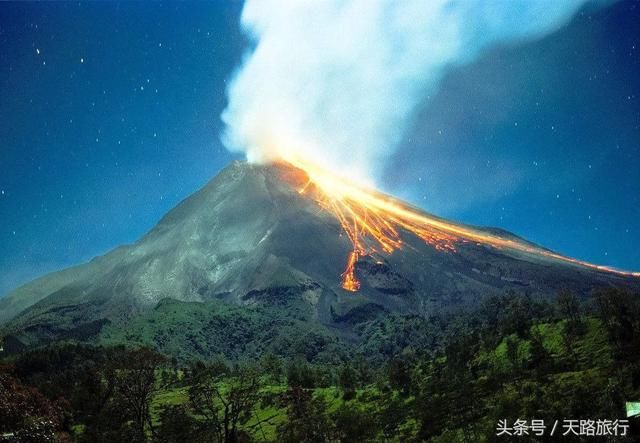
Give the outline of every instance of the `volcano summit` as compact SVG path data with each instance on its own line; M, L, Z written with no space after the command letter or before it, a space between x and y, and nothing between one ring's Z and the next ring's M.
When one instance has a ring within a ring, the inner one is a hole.
M354 332L358 325L387 315L425 317L475 306L486 296L512 290L535 297L551 297L565 287L585 297L594 289L613 286L640 288L638 275L608 269L567 258L498 229L470 227L431 216L393 198L360 188L332 188L338 197L329 196L321 175L288 164L258 165L235 161L200 190L179 204L135 244L122 246L85 264L39 278L0 300L0 327L8 349L65 339L113 341L126 336L127 341L150 343L164 350L175 347L193 354L211 355L245 345L250 341L233 335L229 325L242 324L243 334L264 334L255 354L273 346L288 331L311 331L329 342L336 337L357 341Z

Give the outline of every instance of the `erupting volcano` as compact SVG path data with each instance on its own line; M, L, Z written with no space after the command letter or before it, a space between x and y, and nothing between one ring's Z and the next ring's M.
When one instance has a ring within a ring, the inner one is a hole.
M269 307L305 321L347 334L357 323L381 315L393 314L426 316L476 305L487 295L509 291L550 298L562 288L568 288L585 297L595 289L614 286L640 288L639 274L619 271L565 257L500 229L474 227L448 221L309 163L290 159L266 165L234 162L204 187L167 213L156 226L134 244L122 246L87 263L37 279L0 300L0 333L8 333L21 343L35 344L58 338L103 334L102 328L126 330L137 317L153 310L167 297L183 302L224 303L259 309Z
M412 234L418 237L437 250L446 253L456 253L456 243L471 242L499 249L509 249L532 255L536 255L593 269L631 277L640 277L640 272L627 272L575 259L523 242L491 235L423 213L402 202L380 193L372 189L368 189L313 164L299 160L284 161L295 169L299 174L287 174L283 177L297 187L300 194L308 195L318 203L321 207L335 216L353 245L353 250L349 253L345 269L342 275L342 286L345 290L355 292L360 288L360 283L355 274L356 264L359 258L367 256L378 258L382 254L390 254L404 246L402 234Z

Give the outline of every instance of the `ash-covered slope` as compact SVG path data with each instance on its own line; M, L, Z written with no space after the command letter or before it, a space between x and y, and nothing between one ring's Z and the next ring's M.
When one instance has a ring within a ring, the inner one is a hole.
M531 255L497 249L470 242L459 245L456 252L444 252L433 248L417 237L407 235L405 248L381 258L361 258L355 268L362 287L356 294L342 290L340 276L352 246L335 217L321 208L313 199L301 195L282 176L294 172L283 166L257 166L235 161L203 188L173 209L147 234L135 244L121 247L88 263L43 277L20 288L0 301L0 322L3 333L25 344L61 338L84 338L100 336L106 326L111 331L121 328L156 308L161 300L169 298L187 302L229 303L249 307L282 307L283 315L348 333L351 326L372 316L393 313L425 315L475 304L483 296L511 289L549 297L565 286L585 296L596 287L616 285L638 287L638 280ZM494 235L512 236L495 230L486 230Z

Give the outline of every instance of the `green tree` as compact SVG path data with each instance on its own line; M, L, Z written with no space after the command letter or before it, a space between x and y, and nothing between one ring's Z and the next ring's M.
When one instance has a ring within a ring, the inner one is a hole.
M278 441L289 443L321 443L331 440L332 431L332 427L326 413L326 402L320 397L313 397L310 391L299 387L292 387L282 396L282 405L286 407L287 413L287 420L279 425L277 429Z
M338 378L338 385L342 391L344 400L348 400L352 399L355 395L358 382L358 375L352 366L348 362L340 367Z
M278 383L282 380L283 372L283 364L282 359L273 353L267 353L261 358L259 363L261 371L266 375L270 377L273 382Z
M616 348L619 355L631 355L640 350L640 302L637 295L632 294L624 290L612 288L613 289L602 290L596 293L595 298L598 309L598 313L608 333L610 340Z
M571 291L567 289L562 289L559 293L556 299L556 303L559 311L562 317L572 322L579 322L581 319L581 313L580 304L578 299L576 295Z
M397 358L389 362L387 366L387 373L390 386L394 389L400 390L405 395L409 393L411 387L412 375L412 365L407 359Z
M348 442L356 442L374 441L380 429L374 415L369 411L365 409L359 408L351 402L345 402L331 415L335 424L335 435L339 441Z
M317 383L316 376L314 368L305 361L301 359L293 359L287 366L287 382L290 387L301 387L309 389L315 387Z
M214 371L202 371L189 390L190 404L195 414L203 419L203 426L207 434L216 441L227 443L237 443L243 434L240 427L248 422L253 416L254 409L260 400L260 383L258 373L255 367L240 367L228 376Z
M119 404L123 407L125 413L133 422L133 432L135 441L146 441L146 428L153 434L154 430L151 418L150 409L151 402L158 388L156 380L156 372L165 360L163 356L148 348L126 351L117 363L115 375L115 386Z
M202 430L202 425L190 414L186 405L167 405L160 413L160 424L156 433L156 441L163 443L179 443L187 441L196 442L205 440Z
M395 393L390 393L392 394L382 396L379 402L379 409L376 420L379 425L384 436L388 440L392 440L398 436L400 426L407 418L408 412L408 408L404 399Z
M505 339L506 351L506 356L511 366L514 373L516 374L519 372L521 365L521 356L519 350L519 340L512 336L510 336Z
M538 327L533 327L532 330L529 349L530 357L528 363L528 368L534 371L535 375L539 379L549 371L552 360L550 354L544 346L543 339Z

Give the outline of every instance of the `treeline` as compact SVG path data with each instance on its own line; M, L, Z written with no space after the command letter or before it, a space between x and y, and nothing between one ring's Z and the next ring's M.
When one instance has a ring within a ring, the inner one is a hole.
M495 439L495 426L499 419L536 418L540 419L623 418L624 401L640 398L640 303L637 295L614 289L598 292L588 300L580 300L569 291L562 291L551 304L514 293L487 298L476 311L451 317L440 332L445 339L428 350L412 348L409 336L385 364L363 355L337 365L312 364L300 357L284 359L268 353L255 362L228 362L222 356L214 361L182 363L146 348L104 347L69 344L34 350L0 362L0 441L39 441L224 442L267 441L301 442L358 441L475 441ZM632 433L638 436L637 422L632 422ZM367 352L375 352L375 344L368 343Z

